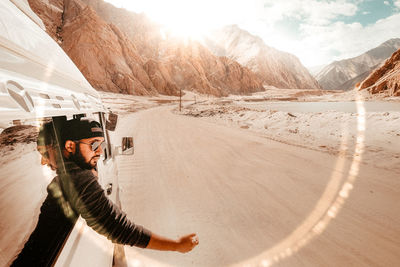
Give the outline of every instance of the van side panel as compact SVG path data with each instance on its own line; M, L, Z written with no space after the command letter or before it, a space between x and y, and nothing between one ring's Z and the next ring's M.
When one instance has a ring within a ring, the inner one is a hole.
M53 39L41 28L42 24L30 9L25 0L0 1L0 139L6 142L0 143L0 212L1 216L0 223L0 266L6 266L10 264L22 248L37 223L41 205L47 194L46 187L56 174L47 167L41 165L41 157L36 148L36 140L33 136L21 139L20 133L12 137L7 135L7 130L17 125L23 126L21 133L25 134L25 125L37 126L44 121L56 116L64 116L69 118L77 114L91 114L106 111L98 94L91 86L70 59ZM83 220L79 218L56 262L56 266L112 266L113 244L104 237L94 232ZM104 166L108 165L112 169L113 161L108 161ZM15 142L19 138L24 141ZM107 173L111 176L116 173Z

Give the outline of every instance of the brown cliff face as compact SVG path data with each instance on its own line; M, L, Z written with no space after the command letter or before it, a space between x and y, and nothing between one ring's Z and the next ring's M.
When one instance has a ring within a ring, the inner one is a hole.
M46 28L47 33L56 41L59 43L62 43L61 36L58 34L61 29L63 11L64 7L63 0L52 0L47 3L42 2L44 1L36 0L28 0L29 4L31 8L39 17L43 22Z
M179 90L177 85L173 82L172 83L173 80L170 75L169 70L169 66L165 64L158 61L152 60L150 59L145 63L144 68L147 73L149 76L152 82L157 89L159 93L167 95L179 95Z
M98 90L139 95L154 95L158 93L143 67L144 63L133 44L129 40L118 28L111 24L107 23L98 16L94 10L78 0L55 0L48 3L37 0L29 0L31 7L41 18L46 26L47 31L61 46L77 66L85 77L94 88Z
M109 3L105 2L102 0L80 0L84 3L92 7L100 17L108 23L116 26L123 32L124 32L131 42L135 44L137 50L144 60L153 59L157 59L159 52L159 45L162 40L160 32L160 26L148 19L145 14L138 14L122 8L117 8Z
M157 79L152 82L163 88L162 92L166 92L165 84L175 83L181 89L197 91L201 93L217 95L226 95L230 93L243 94L263 90L261 80L253 74L250 70L231 60L223 59L212 54L208 49L196 42L185 43L181 40L171 39L162 39L160 32L160 26L152 22L143 15L130 12L124 9L116 8L111 5L100 0L81 0L91 6L109 23L117 25L128 37L135 45L143 58L148 59L150 70L156 66L164 68L156 75L148 72L149 76ZM234 64L236 67L236 72L231 71ZM165 77L165 81L161 82L160 77Z
M369 75L360 85L360 90L366 89L372 94L384 94L390 96L400 96L400 48L388 59L385 62L382 66L378 68Z
M98 90L139 95L153 95L158 93L170 95L179 95L179 89L196 91L201 93L222 96L230 93L243 94L263 90L261 81L248 69L229 59L215 56L199 43L193 42L185 45L183 41L171 40L162 40L159 29L142 15L138 15L97 0L54 0L49 2L40 0L30 0L31 7L41 18L45 24L48 32L61 46L78 67L94 88ZM106 19L100 18L100 14Z
M237 62L230 59L226 57L219 57L225 67L226 73L219 78L231 85L231 93L238 94L243 93L247 94L255 92L261 90L258 88L262 87L262 80L257 77L252 71L245 67L244 67Z
M63 38L62 46L65 51L78 67L94 88L104 91L108 91L122 93L134 93L142 95L147 95L146 89L133 75L123 55L123 49L120 44L120 40L111 27L99 18L95 12L89 7L82 4L77 1L65 1L64 23L61 34Z
M126 64L128 65L131 70L134 77L148 90L153 94L160 89L158 86L153 84L148 74L144 68L144 63L142 57L138 53L136 48L132 42L128 39L126 35L122 32L114 24L109 24L114 33L118 37L118 41L122 50L122 55L125 60Z
M170 67L171 75L179 87L188 90L196 91L200 93L221 96L232 94L246 94L258 91L263 90L261 80L252 72L238 63L227 58L214 56L210 51L197 42L190 42L186 44L181 43L169 44L163 52L165 60Z

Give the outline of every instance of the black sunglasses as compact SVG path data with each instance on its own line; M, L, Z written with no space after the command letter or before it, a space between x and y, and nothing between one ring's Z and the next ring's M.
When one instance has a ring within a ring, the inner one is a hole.
M97 150L100 146L102 150L104 149L106 145L104 141L95 141L91 143L87 143L80 141L76 141L74 142L81 143L91 146L92 151L97 151Z

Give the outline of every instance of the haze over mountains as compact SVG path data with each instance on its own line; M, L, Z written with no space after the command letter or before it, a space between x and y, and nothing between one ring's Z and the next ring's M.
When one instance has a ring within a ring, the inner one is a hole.
M43 21L49 34L55 39L71 58L95 89L106 91L139 95L152 95L157 94L178 95L179 88L219 96L231 94L245 94L264 90L265 84L281 88L319 88L318 84L301 64L295 56L268 47L258 38L236 27L224 37L229 44L225 45L219 39L219 45L230 49L222 53L214 53L197 41L186 42L169 36L161 36L160 26L150 21L146 16L115 7L100 0L28 0L32 9ZM232 46L232 39L228 38L234 38L237 42L246 43L259 50L258 56L248 60L243 60L244 51Z
M235 25L227 26L220 30L215 32L207 41L207 47L215 54L219 56L226 56L249 68L259 76L265 84L272 85L278 88L321 89L318 83L315 79L301 63L297 57L289 53L283 52L266 45L262 39L249 33Z
M354 88L357 83L361 82L376 68L400 48L400 38L394 38L383 43L379 46L368 51L356 57L344 60L336 61L324 67L316 76L316 78L323 89L330 90L350 90Z

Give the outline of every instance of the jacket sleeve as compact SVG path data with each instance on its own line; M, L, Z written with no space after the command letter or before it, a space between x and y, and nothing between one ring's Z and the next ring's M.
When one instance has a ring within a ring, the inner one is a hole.
M76 169L66 174L62 175L61 179L66 197L77 214L80 214L90 227L100 234L104 235L114 243L124 244L145 248L148 244L151 236L151 232L140 225L136 225L127 218L126 214L119 209L112 201L108 199L93 173L89 170Z

